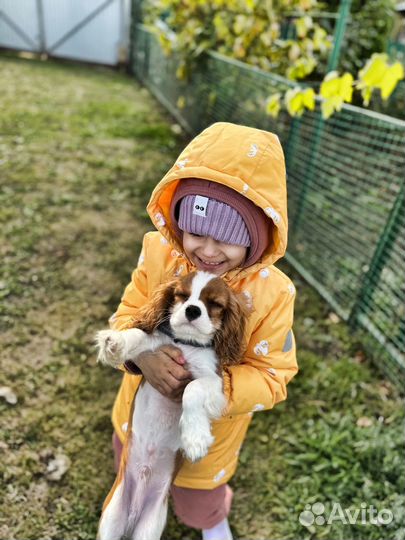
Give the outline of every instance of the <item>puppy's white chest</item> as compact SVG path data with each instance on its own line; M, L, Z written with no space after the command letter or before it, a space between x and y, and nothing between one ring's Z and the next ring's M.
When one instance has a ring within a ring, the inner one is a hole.
M217 358L212 348L197 347L189 346L191 345L176 344L182 351L184 356L187 360L187 367L191 372L194 379L206 376L216 372L217 362Z
M139 389L136 396L133 419L133 425L132 429L135 436L137 448L145 450L157 449L159 453L164 453L168 450L172 452L177 451L180 446L180 439L179 422L182 410L181 403L174 402L165 397L152 387L149 383L145 382Z

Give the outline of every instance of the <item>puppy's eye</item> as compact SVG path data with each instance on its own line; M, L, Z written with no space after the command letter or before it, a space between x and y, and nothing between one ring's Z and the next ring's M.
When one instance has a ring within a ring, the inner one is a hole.
M222 304L216 301L212 300L208 300L208 307L211 308L222 309L225 307Z
M183 302L187 300L188 299L188 295L185 293L179 292L175 292L175 298L178 300Z

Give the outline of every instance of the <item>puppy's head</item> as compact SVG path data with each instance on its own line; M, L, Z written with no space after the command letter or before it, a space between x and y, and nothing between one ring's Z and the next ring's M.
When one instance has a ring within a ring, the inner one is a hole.
M168 322L174 337L180 340L192 341L202 345L212 345L222 366L234 364L240 362L244 349L244 334L248 312L243 295L237 295L218 276L205 272L194 272L163 286L157 291L149 304L137 314L137 319L133 325L149 333L155 330L161 323Z

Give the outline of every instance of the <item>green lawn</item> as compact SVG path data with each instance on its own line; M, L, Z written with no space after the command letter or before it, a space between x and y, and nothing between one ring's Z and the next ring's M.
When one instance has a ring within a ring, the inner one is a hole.
M186 142L173 133L172 122L146 91L128 77L111 71L72 64L23 60L4 55L0 57L0 85L1 269L0 276L1 318L1 387L9 387L18 402L0 397L1 430L0 451L1 488L0 539L94 539L102 502L113 480L110 413L121 373L96 365L92 339L96 330L105 327L135 266L144 232L150 228L144 207L152 187L161 178ZM323 301L284 263L281 268L293 278L298 292L295 330L301 371L290 385L288 400L269 412L256 414L241 453L240 466L231 484L236 493L230 522L237 539L405 539L404 406L395 389L368 360L361 347ZM327 518L335 502L352 511L373 505L379 510L390 509L395 517L389 525L345 524L340 520L308 527L300 524L298 515L314 502L323 502ZM166 538L200 538L200 534L179 525L171 513Z

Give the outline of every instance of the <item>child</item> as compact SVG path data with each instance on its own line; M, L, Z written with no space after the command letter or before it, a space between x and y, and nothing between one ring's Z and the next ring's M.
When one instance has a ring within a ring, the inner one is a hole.
M171 492L177 517L188 526L202 529L203 540L232 540L227 518L233 493L227 482L235 472L240 449L254 412L271 408L287 396L286 385L297 372L294 337L292 331L295 289L290 279L272 265L285 253L287 238L287 218L285 168L283 151L276 135L256 129L227 123L216 123L205 130L186 147L175 164L153 191L147 210L158 231L146 233L138 263L117 311L109 320L113 329L131 328L131 317L150 297L156 287L176 276L184 275L196 269L220 275L233 289L244 294L252 309L246 335L247 350L243 364L225 369L223 376L228 405L223 417L212 425L215 441L207 456L197 463L185 461L172 486ZM117 463L120 454L134 394L141 381L141 374L164 395L179 401L190 378L186 362L178 348L167 346L155 352L144 353L125 365L127 369L114 405L112 419L115 430L113 440Z

